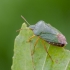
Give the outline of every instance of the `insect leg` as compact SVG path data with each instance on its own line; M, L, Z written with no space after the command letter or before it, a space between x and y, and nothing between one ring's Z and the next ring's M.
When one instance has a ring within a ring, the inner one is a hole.
M32 61L34 70L35 70L35 65L33 59L33 55L35 51L35 47L39 39L39 37L38 37L34 45L34 47L32 51L31 47L30 45L31 53ZM30 39L31 41L32 36ZM31 43L31 42L30 41L30 43Z
M19 29L15 31L18 32L23 29Z
M34 35L30 37L27 42L30 42L33 37L34 39L35 35Z
M54 62L52 58L48 52L48 51L45 45L44 40L42 40L42 44L44 45L44 48L48 55L52 61L53 62Z
M32 46L30 41L30 45L31 55L32 60L33 68L35 70L35 65L33 59L33 57L32 52L33 54L32 50L31 46Z
M40 37L38 37L34 45L34 49L32 55L34 54L35 50L35 46L37 45L39 38Z

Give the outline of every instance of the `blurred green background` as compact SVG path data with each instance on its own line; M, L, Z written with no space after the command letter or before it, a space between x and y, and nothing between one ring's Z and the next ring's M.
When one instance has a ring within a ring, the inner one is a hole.
M18 34L19 33L15 31L19 29L20 29L21 26L24 21L20 16L23 15L27 20L30 24L34 24L38 21L40 20L44 20L45 22L49 23L58 29L66 36L68 44L65 48L70 49L69 45L70 46L69 42L70 40L70 1L68 0L0 0L0 70L11 70L12 60L13 52L14 44L14 40L15 38Z

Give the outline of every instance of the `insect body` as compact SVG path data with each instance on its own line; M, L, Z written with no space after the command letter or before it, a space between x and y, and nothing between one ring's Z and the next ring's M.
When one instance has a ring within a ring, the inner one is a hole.
M30 28L33 32L35 34L31 37L30 37L28 41L30 41L33 37L38 36L38 37L34 45L34 49L40 37L42 40L42 42L45 49L52 61L53 61L53 60L48 52L48 51L44 43L44 41L48 42L50 44L61 47L65 46L67 43L65 36L58 30L49 24L45 23L44 21L40 21L38 22L34 25L30 25L23 16L21 16L28 24L29 26L29 30ZM32 52L32 54L33 54L33 53Z
M61 47L65 46L67 44L65 36L59 31L55 28L51 26L51 25L44 22L44 21L40 21L38 22L34 25L30 25L29 27L34 33L34 35L38 36L50 44L55 45Z

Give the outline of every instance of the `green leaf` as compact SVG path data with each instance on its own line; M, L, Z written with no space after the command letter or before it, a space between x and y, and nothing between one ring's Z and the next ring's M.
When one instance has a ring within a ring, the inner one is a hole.
M13 69L11 70L70 70L70 63L69 65L70 59L70 51L69 51L65 49L63 48L65 47L61 47L53 46L47 43L48 42L43 43L43 40L41 39L39 39L35 47L35 50L34 47L36 40L40 37L36 36L29 42L28 41L29 39L33 34L32 30L31 30L27 27L25 23L23 23L23 24L20 31L19 35L15 38L14 46L14 50L13 63L11 68ZM47 52L45 51L46 49L44 47L44 45L45 45L47 49L49 54L48 56ZM32 56L32 54L34 50L34 54ZM51 58L49 56L50 54ZM52 61L51 59L52 57Z

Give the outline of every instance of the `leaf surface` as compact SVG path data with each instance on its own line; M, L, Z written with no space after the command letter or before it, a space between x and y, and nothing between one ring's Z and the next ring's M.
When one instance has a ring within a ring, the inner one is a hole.
M43 40L37 36L36 36L29 42L28 43L29 38L33 35L33 32L27 27L25 23L23 23L21 28L22 30L21 29L18 35L15 39L14 46L14 52L13 59L13 63L11 68L13 69L11 70L70 70L70 62L69 64L70 60L70 51L65 49L63 48L65 47L61 47L53 46L51 45L46 42L43 43ZM45 51L46 49L44 48L44 44L45 45L47 49L49 54L48 56L47 52ZM36 43L36 40L39 38L38 42ZM34 48L35 42L36 44L35 49ZM34 53L32 56L33 51ZM49 56L50 54L51 58ZM53 59L54 62L52 62ZM52 61L51 59L52 57Z

